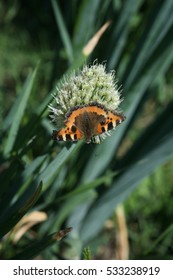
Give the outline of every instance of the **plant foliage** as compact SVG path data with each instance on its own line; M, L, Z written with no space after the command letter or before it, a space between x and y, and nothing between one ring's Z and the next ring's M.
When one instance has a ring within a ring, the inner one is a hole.
M143 179L149 176L160 166L172 158L173 152L173 94L169 87L172 83L173 43L173 4L172 0L158 1L132 0L128 1L98 0L64 1L50 0L23 3L21 0L1 3L1 43L0 50L2 61L0 68L2 83L0 93L1 102L0 159L0 213L1 259L31 259L38 255L44 259L82 258L82 249L89 246L103 229L105 221L112 216L117 205L126 200ZM123 107L127 119L112 135L99 145L80 142L76 144L54 143L51 139L53 126L48 115L48 105L52 98L51 93L56 84L60 84L62 76L96 60L100 62L106 61L108 70L116 70L116 75L122 85ZM28 228L18 242L14 242L14 234L10 234L18 222L32 211L44 211L47 215L47 220ZM53 234L67 227L73 227L73 231L62 241L52 240ZM84 54L84 48L93 36L98 40L97 44L92 46L88 54ZM98 39L96 33L106 22L110 22L109 26ZM145 256L141 254L139 258L152 257L152 249ZM167 234L161 233L161 241Z

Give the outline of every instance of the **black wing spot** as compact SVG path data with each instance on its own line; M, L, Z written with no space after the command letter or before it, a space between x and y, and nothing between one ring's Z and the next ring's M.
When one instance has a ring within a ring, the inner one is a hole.
M66 134L66 141L72 141L71 135L70 134Z
M104 129L106 128L102 126L101 128L103 133L107 130Z
M74 125L73 127L72 125L71 130L74 134L75 133L77 129Z
M113 123L111 122L109 123L108 124L108 130L114 129L113 128Z

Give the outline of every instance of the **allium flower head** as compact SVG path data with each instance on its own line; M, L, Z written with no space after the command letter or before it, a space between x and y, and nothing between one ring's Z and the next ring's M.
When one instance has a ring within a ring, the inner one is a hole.
M81 71L77 74L74 74L64 80L64 81L59 89L57 86L53 94L55 103L54 107L50 103L49 107L51 111L51 115L52 121L56 123L57 127L61 131L53 131L53 139L59 141L76 141L84 137L87 144L92 141L98 143L108 135L109 135L109 130L113 128L125 119L124 115L122 113L118 113L118 107L121 102L120 93L118 89L117 83L114 72L106 73L105 65L99 64L94 64L90 66L85 65ZM117 118L112 123L112 127L108 120L114 118L114 114Z

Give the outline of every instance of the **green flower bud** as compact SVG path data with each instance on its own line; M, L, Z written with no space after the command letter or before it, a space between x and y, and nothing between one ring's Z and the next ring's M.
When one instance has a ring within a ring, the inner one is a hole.
M54 97L55 105L49 105L52 121L56 123L58 129L65 127L65 123L67 122L70 112L74 110L76 106L83 107L91 104L96 103L100 105L108 111L118 112L118 107L122 101L120 97L120 92L118 88L117 81L115 78L115 71L106 74L105 65L99 64L94 64L90 66L85 65L81 71L77 74L73 73L70 77L66 78L59 89L57 86L53 94ZM98 143L102 140L108 135L110 135L109 130L99 135L92 135L92 141ZM89 139L87 143L90 143Z

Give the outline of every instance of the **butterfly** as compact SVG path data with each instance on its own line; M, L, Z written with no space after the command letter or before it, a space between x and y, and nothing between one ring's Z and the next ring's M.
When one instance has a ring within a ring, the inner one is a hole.
M92 102L87 105L80 106L76 106L69 111L66 115L65 127L59 130L53 130L52 139L56 141L69 141L74 142L79 140L84 139L86 143L90 143L94 137L99 136L104 133L106 133L113 129L124 121L126 117L121 113L119 113L106 109L106 107L96 102Z

